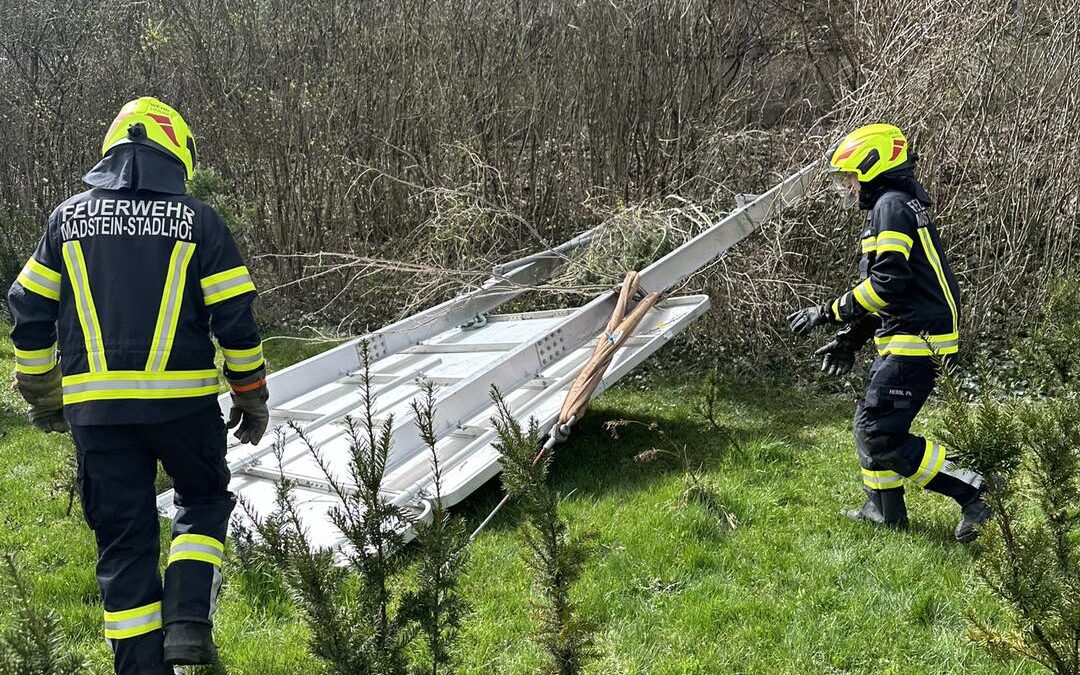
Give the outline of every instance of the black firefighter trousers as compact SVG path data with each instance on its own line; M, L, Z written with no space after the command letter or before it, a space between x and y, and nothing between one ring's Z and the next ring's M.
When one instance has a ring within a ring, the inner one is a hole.
M862 470L864 486L869 494L891 492L903 494L905 480L924 488L952 497L963 507L978 497L984 479L977 472L958 468L947 455L947 450L941 444L910 433L911 425L933 390L938 373L937 366L931 357L898 356L877 357L871 367L865 392L856 409L854 431L857 453Z
M211 623L222 578L220 571L227 525L236 500L227 489L230 477L225 460L226 430L216 400L200 412L159 424L72 426L78 461L78 484L86 521L95 534L98 548L97 576L104 602L105 635L115 654L114 664L117 675L171 675L172 671L163 664L163 631L173 622ZM158 460L174 482L176 511L172 529L172 540L163 586L159 570L159 524L156 506L155 481Z

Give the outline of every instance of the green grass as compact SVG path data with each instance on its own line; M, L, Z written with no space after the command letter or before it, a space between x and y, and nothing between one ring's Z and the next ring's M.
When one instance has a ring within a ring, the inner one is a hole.
M738 441L736 448L693 412L701 385L699 378L650 376L601 396L558 452L551 478L564 495L563 510L573 529L592 536L596 551L576 594L583 612L598 625L598 658L590 673L888 673L1039 673L1025 664L993 662L965 639L967 612L997 620L1000 613L987 594L973 584L970 568L979 548L951 541L957 508L936 495L911 492L912 531L884 532L841 520L836 511L862 498L849 430L853 401L796 390L744 386L724 400L721 415ZM109 673L109 655L100 636L100 608L93 572L94 546L78 510L66 517L67 493L54 487L72 450L67 437L40 435L23 421L22 406L13 393L0 393L0 550L14 550L40 601L58 611L72 640L93 659L95 673ZM473 546L465 587L473 608L458 648L463 673L534 673L542 664L541 652L530 642L532 593L516 531L521 516L511 504ZM228 672L237 675L296 675L319 672L318 664L304 654L305 630L281 589L258 574L231 568L218 617L218 635ZM706 504L684 502L686 482L680 462L664 457L648 464L633 461L636 454L666 441L641 424L622 428L616 441L603 426L619 418L654 424L678 447L684 446L716 500ZM497 484L489 484L457 509L475 525L501 497ZM309 345L277 340L270 358L279 365L310 351ZM10 343L0 347L0 369L10 368Z

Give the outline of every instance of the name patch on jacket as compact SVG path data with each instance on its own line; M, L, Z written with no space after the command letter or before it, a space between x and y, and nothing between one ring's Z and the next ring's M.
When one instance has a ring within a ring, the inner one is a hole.
M178 202L122 199L98 199L64 206L61 210L62 221L60 225L63 240L81 239L98 236L124 235L129 236L158 236L187 241L191 241L195 211L188 206Z

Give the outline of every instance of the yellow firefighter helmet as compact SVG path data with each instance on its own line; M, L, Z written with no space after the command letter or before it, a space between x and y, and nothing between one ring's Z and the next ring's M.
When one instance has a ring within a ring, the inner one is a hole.
M829 170L834 173L854 173L860 182L868 182L885 172L905 164L908 160L908 142L901 130L895 126L887 124L872 124L858 128L844 137L830 149L828 154Z
M190 180L193 175L195 156L195 140L187 124L177 111L153 97L141 97L125 104L114 120L105 137L102 148L103 156L116 146L128 143L137 143L150 146L173 157L182 163L185 168L186 178Z

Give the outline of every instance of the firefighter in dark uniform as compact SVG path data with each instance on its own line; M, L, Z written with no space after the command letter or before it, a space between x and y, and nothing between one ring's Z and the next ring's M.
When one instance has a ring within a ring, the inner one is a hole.
M102 148L103 158L83 179L93 188L71 198L52 211L44 236L8 293L16 360L16 387L28 403L31 423L47 432L71 432L77 448L79 490L85 515L98 543L97 575L104 602L104 633L114 652L116 672L122 675L172 674L171 665L209 663L217 656L211 633L227 526L235 501L228 489L230 475L225 461L226 429L217 401L219 382L211 333L224 353L224 373L232 388L230 423L240 441L258 443L269 421L261 341L252 312L255 288L230 232L212 208L185 194L185 180L192 177L195 145L187 125L175 109L146 96L124 106L109 129ZM159 533L154 484L158 460L174 482L176 512L163 582L159 570Z
M960 291L943 251L942 242L927 210L931 199L914 175L915 159L901 130L892 125L874 124L858 128L835 145L828 154L831 177L842 195L867 213L861 244L860 283L830 303L802 309L787 317L794 332L802 336L817 326L843 324L836 337L816 353L824 357L822 370L838 376L850 371L857 352L872 336L878 355L869 371L865 392L856 409L854 435L867 499L861 508L843 511L845 516L877 524L904 528L908 522L903 489L907 482L954 498L963 512L954 536L961 542L972 541L992 514L982 495L989 486L980 474L957 467L940 443L911 434L910 426L931 393L938 373L933 353L949 358L959 350Z

